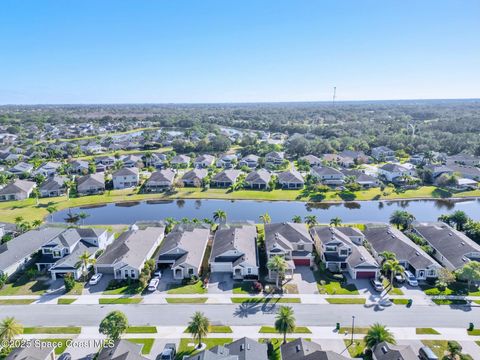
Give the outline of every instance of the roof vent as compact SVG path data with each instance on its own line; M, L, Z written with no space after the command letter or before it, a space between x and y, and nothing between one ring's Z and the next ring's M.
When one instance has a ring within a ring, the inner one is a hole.
M418 256L420 256L420 254L417 250L415 254Z
M450 236L454 236L453 235L450 231L448 235Z
M463 246L466 244L462 241L461 244Z
M300 345L296 345L296 352L300 352L301 350L301 346Z
M244 351L245 347L245 345L243 344L241 344L240 349L242 351Z
M381 350L383 353L383 354L387 354L388 353L388 349L384 346L383 347L382 345Z

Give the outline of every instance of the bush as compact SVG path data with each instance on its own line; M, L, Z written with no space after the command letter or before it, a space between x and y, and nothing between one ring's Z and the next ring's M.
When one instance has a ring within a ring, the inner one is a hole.
M66 291L66 292L70 292L75 286L75 279L74 279L72 274L69 273L64 276L64 283Z
M252 286L253 291L257 293L259 293L263 291L263 286L259 281L255 281Z

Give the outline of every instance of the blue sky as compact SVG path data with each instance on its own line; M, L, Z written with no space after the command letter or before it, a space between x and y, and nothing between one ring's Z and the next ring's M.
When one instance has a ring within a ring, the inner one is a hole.
M269 101L303 101L330 100L335 85L339 100L443 98L480 98L480 0L421 0L385 1L353 0L349 1L291 0L191 0L115 0L75 1L1 0L0 8L0 104L83 103L246 102Z

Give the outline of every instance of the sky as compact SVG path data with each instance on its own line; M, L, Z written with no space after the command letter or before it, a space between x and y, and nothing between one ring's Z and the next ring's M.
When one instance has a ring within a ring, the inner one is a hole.
M329 0L77 0L1 0L0 5L0 104L175 103L321 101L330 101L336 86L338 100L356 100L480 98L480 1L476 0Z

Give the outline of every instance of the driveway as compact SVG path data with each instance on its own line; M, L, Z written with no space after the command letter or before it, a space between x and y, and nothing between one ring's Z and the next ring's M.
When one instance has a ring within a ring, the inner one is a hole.
M234 282L231 273L211 273L209 280L208 287L208 293L232 293L233 286Z
M163 352L164 346L168 343L175 343L178 351L179 340L177 339L166 339L156 338L154 342L152 349L149 355L146 355L146 357L152 360L161 360L160 357L162 350Z
M96 285L90 285L87 283L84 289L83 293L86 294L100 294L105 291L110 281L114 279L112 275L106 275L104 274L100 280Z
M317 282L316 281L313 272L310 267L306 266L297 266L294 272L293 277L291 283L296 285L300 294L318 294Z
M173 277L173 272L171 269L167 268L162 270L162 274L159 285L158 284L157 291L160 292L166 292L170 288L170 284L177 284L182 282L179 280L175 280Z

